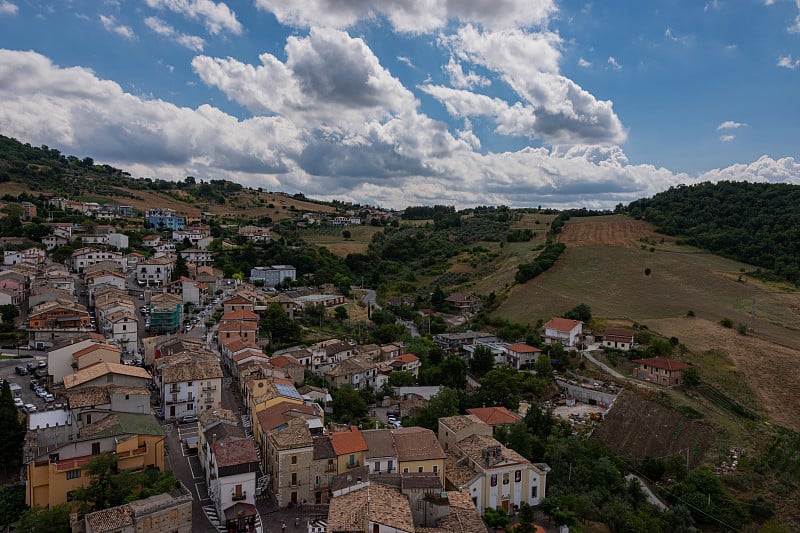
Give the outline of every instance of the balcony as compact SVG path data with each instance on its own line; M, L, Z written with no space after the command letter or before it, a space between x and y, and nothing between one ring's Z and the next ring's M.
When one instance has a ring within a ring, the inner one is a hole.
M349 462L346 464L346 468L350 469L357 468L361 466L361 462L358 460L354 460L356 461Z
M206 385L202 387L202 391L214 391L217 389L216 385Z
M232 501L241 501L246 499L246 490L239 495L236 495L236 493L232 493L231 496Z
M331 463L330 463L326 466L325 471L326 472L336 472L336 465Z

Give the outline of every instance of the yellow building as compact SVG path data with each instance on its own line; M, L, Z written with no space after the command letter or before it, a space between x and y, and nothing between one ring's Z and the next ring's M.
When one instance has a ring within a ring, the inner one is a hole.
M443 486L445 481L445 463L446 455L439 443L434 432L426 428L418 427L410 427L393 430L392 435L397 456L399 473L413 473L432 472L437 474Z
M330 434L330 440L334 451L337 457L337 475L347 471L364 465L365 453L368 449L366 442L358 427L354 426L348 430L337 432Z
M269 408L284 402L294 403L299 405L303 405L304 401L293 385L279 382L274 378L266 378L253 380L247 383L248 395L248 406L250 415L253 421L253 431L256 442L260 442L260 428L257 422L259 413Z
M90 478L85 469L87 462L103 453L108 452L117 454L119 468L127 470L140 470L146 468L164 469L164 432L158 420L150 414L126 413L114 413L95 423L84 427L76 439L55 448L27 463L26 505L47 507L68 501L70 492L89 484Z

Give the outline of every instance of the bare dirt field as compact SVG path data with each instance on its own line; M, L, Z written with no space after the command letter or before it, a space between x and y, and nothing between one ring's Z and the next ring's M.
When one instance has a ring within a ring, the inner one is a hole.
M669 409L624 390L617 398L614 404L594 433L593 437L614 450L639 461L646 455L664 459L675 454L686 456L686 450L689 450L689 460L692 467L697 466L713 443L715 437L714 430L708 425L683 417L679 412Z
M687 318L653 320L648 323L651 329L658 332L666 331L680 339L694 352L716 351L726 355L735 366L736 375L746 384L758 405L766 412L769 421L800 432L800 397L797 393L800 389L800 378L796 371L797 363L800 358L800 351L761 339L754 335L742 335L733 330L724 328L718 324L705 320L695 320ZM712 367L715 361L704 359L704 366ZM736 387L736 383L731 383L730 388ZM744 405L750 409L754 406Z
M559 241L569 246L606 246L632 248L639 248L643 244L640 240L643 236L656 242L674 242L674 238L657 234L647 222L636 220L620 215L602 217L578 217L572 218L559 235Z

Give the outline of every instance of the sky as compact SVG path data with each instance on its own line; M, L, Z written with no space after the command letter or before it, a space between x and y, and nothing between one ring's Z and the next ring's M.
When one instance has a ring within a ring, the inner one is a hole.
M649 2L553 0L239 0L226 3L213 0L0 0L0 134L119 167L138 177L169 179L228 179L256 188L392 208L439 204L462 208L483 205L608 208L653 195L675 185L724 180L800 183L800 0L654 0Z

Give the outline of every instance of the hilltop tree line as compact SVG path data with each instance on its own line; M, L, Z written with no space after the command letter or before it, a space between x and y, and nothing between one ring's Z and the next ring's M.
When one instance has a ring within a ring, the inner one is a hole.
M626 208L620 206L616 209L652 223L659 232L678 237L680 241L714 253L772 271L778 277L800 285L800 209L800 186L778 183L723 182L716 183L707 182L689 186L677 186L649 198L633 202Z

